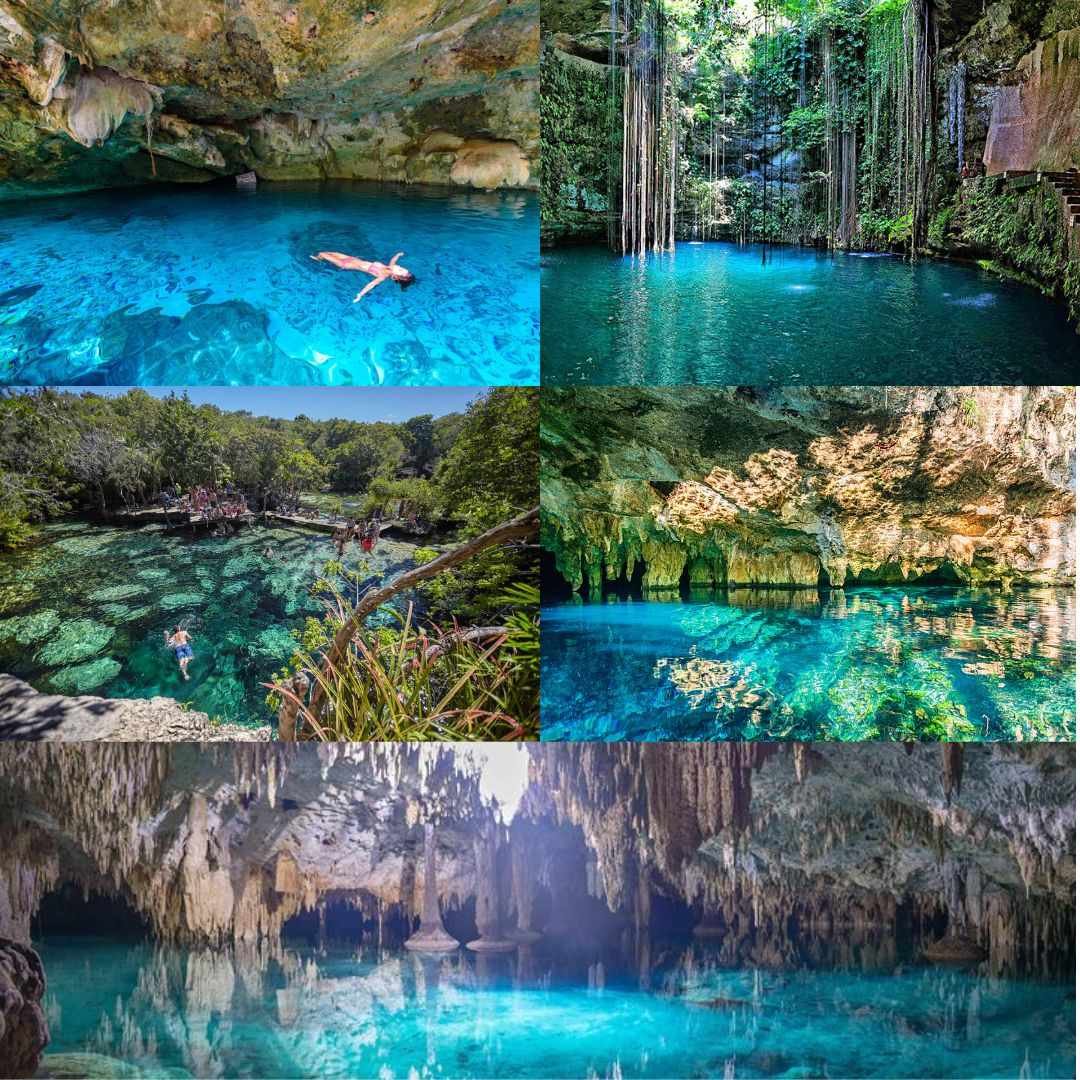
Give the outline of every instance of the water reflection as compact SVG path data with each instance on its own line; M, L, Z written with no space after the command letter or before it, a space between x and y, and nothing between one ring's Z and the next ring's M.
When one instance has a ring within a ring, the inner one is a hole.
M860 258L777 246L763 267L760 249L712 242L637 259L616 257L598 247L569 247L546 253L542 273L543 310L542 363L546 385L726 385L851 385L877 381L904 385L973 383L991 385L1064 382L1080 351L1064 310L1031 288L998 280L984 271L934 260L911 263L896 257Z
M761 589L693 590L686 601L673 594L642 602L608 598L605 604L572 603L544 608L544 698L547 738L745 738L842 739L1069 740L1074 737L1075 595L1072 590L1046 588L1019 590L861 588L834 591Z
M90 1053L125 1062L135 1076L443 1076L900 1075L1071 1075L1075 1041L1071 1018L1072 983L1020 981L913 963L898 955L894 937L860 929L847 942L813 943L773 962L749 962L732 954L730 941L659 941L627 934L622 945L568 957L546 946L522 946L514 954L423 956L394 949L239 947L221 950L183 950L80 939L59 940L43 947L53 1054Z

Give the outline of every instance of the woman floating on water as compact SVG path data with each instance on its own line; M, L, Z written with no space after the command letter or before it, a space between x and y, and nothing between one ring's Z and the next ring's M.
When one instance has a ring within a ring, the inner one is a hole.
M397 252L387 264L375 261L368 261L337 252L320 252L309 257L316 261L326 261L342 269L363 271L375 278L358 293L353 302L358 302L362 297L384 281L390 279L394 280L404 289L416 281L415 276L404 267L398 265L398 261L405 253Z
M191 680L187 670L188 665L193 656L193 651L190 643L191 639L187 630L177 624L171 636L165 631L166 646L173 649L181 673L185 681Z

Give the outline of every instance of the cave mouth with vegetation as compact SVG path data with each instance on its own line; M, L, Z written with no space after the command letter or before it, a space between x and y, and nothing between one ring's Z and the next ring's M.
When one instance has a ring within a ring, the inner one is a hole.
M340 390L335 404L345 416L316 420L297 413L296 390L269 389L258 399L275 414L261 417L236 408L251 391L205 391L203 404L167 390L97 393L50 389L13 393L0 400L2 502L0 506L0 738L267 738L277 717L278 737L432 737L535 736L538 723L538 558L525 543L528 527L487 544L484 536L536 509L537 391L526 387L454 391L452 410L443 391ZM190 633L193 652L185 677L166 640L178 627ZM388 415L404 393L419 413L399 422L347 418ZM298 716L299 700L322 692L324 707ZM331 675L323 663L344 631Z
M1070 1075L1074 1057L1075 773L1072 746L628 744L245 746L70 744L50 748L23 743L0 746L0 1018L0 1046L14 1075L111 1075L406 1076L426 1069L447 1076L559 1076L816 1075L877 1076ZM101 916L92 935L72 933L78 919Z
M546 389L541 408L542 694L545 739L867 740L1072 740L1075 736L1075 392L1067 387L679 388Z
M543 297L542 369L551 384L712 384L1010 383L1064 383L1080 352L1080 18L1073 0L997 0L988 4L935 0L552 0L544 5L541 66Z
M0 8L0 383L103 385L509 384L538 382L538 220L537 1L417 0L347 4L326 0L235 7L203 0L163 7L130 2L88 8L71 0L26 0ZM398 251L415 281L407 293L390 283L351 303L371 277L308 258L323 251L386 264Z

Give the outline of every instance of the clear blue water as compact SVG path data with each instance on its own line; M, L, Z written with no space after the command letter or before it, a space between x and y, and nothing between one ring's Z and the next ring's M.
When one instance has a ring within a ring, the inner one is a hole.
M1015 981L908 964L885 972L861 969L781 972L717 967L700 945L653 949L656 959L644 980L630 964L588 968L588 961L553 964L532 950L481 959L466 953L428 962L400 950L292 949L282 953L184 950L68 938L40 947L48 981L47 1012L53 1038L48 1053L97 1053L126 1062L128 1075L154 1077L469 1077L897 1077L1070 1077L1075 1075L1074 984Z
M1031 289L968 266L926 259L913 265L901 257L826 253L783 247L772 249L768 264L762 267L760 250L726 243L678 244L676 254L651 255L642 260L616 256L599 247L567 248L544 254L541 287L543 314L542 368L545 385L693 384L790 385L932 384L958 385L1071 384L1080 359L1080 337L1068 324L1063 308Z
M969 741L1039 739L1069 741L1075 738L1075 593L1067 589L1015 590L859 588L820 594L816 591L740 590L695 593L689 600L618 600L545 605L542 614L542 737L547 740L782 739L817 740L917 739Z
M334 182L265 184L252 194L224 185L151 187L0 204L0 382L27 384L170 385L334 384L465 385L537 384L539 371L538 203L532 194ZM352 299L370 277L312 261L308 255L330 249L385 262L399 249L418 282L406 290L386 282L354 306Z
M328 534L296 528L251 526L223 539L170 532L155 526L120 528L77 522L44 527L36 545L0 555L0 670L26 680L41 691L117 698L167 696L228 722L255 724L271 720L262 683L272 678L295 651L292 631L302 629L306 618L323 614L324 604L309 590L336 552ZM412 566L415 544L382 538L371 555L364 557L354 543L346 550L345 568L360 571L363 589ZM189 666L190 681L183 681L162 633L180 623L191 630L195 655Z

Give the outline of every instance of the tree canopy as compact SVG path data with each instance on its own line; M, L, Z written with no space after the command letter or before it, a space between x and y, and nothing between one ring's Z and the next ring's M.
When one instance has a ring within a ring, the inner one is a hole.
M234 484L263 507L300 492L321 490L409 501L429 520L446 515L460 525L484 526L514 508L536 501L536 391L510 387L479 396L465 414L419 415L401 423L275 418L195 404L185 394L158 398L138 389L119 396L41 390L5 393L0 402L0 548L24 542L34 525L62 513L88 509L104 516L117 507L150 501L164 488L187 490L198 485Z

